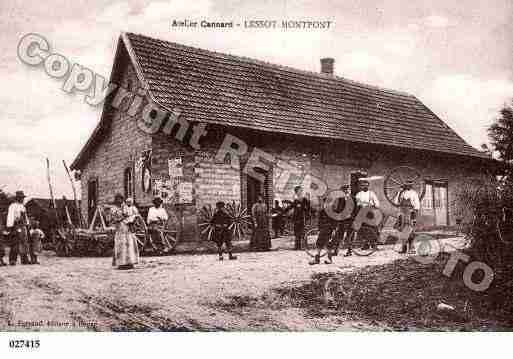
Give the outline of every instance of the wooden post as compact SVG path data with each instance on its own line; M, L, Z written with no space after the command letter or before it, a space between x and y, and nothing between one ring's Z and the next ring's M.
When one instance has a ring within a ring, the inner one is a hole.
M51 183L50 166L49 160L50 159L46 158L47 172L47 179L49 187L50 196L52 205L53 205L54 214L56 218L57 227L60 228L60 221L57 209L56 203L53 192L53 188Z
M79 222L79 226L80 228L84 228L85 227L84 222L78 202L76 190L74 182L69 170L68 166L67 166L65 161L64 160L62 161L69 179L72 187L74 197L74 201L77 213L77 217Z

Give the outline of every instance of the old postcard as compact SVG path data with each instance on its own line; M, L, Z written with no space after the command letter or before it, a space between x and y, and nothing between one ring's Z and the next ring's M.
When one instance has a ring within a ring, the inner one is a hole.
M0 331L8 333L10 350L37 349L41 344L32 332L259 332L510 331L513 327L513 97L513 3L509 0L479 1L359 1L141 0L37 1L3 0L0 6L1 139L0 160Z

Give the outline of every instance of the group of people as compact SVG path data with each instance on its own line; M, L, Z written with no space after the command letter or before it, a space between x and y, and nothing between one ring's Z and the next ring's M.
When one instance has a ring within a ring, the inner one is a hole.
M4 228L2 229L0 241L0 266L6 266L7 264L4 260L6 253L6 244L9 248L9 264L13 266L17 264L19 257L21 265L39 264L38 255L42 249L42 242L45 237L44 233L39 227L39 222L33 219L29 219L24 203L25 195L23 191L16 191L14 202L9 205Z
M114 203L110 207L111 211L110 216L110 224L115 226L113 258L113 266L122 270L133 269L135 264L139 263L139 259L140 255L138 241L136 235L136 219L140 216L132 198L125 199L121 194L115 194ZM168 219L168 213L162 205L163 201L159 196L153 199L153 206L148 209L147 222L152 245L155 246L163 246L160 229Z
M358 192L352 197L347 184L342 185L340 189L343 195L331 204L323 203L318 216L318 225L319 235L316 243L317 253L310 264L319 264L322 250L327 249L327 264L332 263L332 257L337 256L340 243L346 237L351 239L354 232L352 225L356 215L364 207L380 208L380 202L375 193L369 189L369 181L361 178L358 183ZM277 200L270 213L261 195L251 209L253 232L249 246L254 250L265 251L271 249L271 237L269 229L269 218L272 218L272 227L276 237L283 235L285 218L289 213L293 223L294 235L294 250L301 250L305 244L305 230L307 219L310 214L310 204L301 186L295 186L293 201L284 202L283 208ZM36 220L29 220L26 209L23 203L25 196L23 191L17 191L14 202L9 206L5 227L1 233L0 246L0 266L4 266L5 244L9 246L9 264L16 265L19 256L21 264L39 264L37 255L42 250L42 241L45 236ZM139 261L139 248L136 233L136 219L140 216L132 198L125 199L121 194L116 194L110 213L110 224L115 226L113 264L119 269L132 269ZM224 260L223 253L226 249L230 260L238 259L233 253L232 237L230 227L232 221L225 208L225 202L216 202L216 209L211 220L214 229L212 238L218 249L219 260ZM396 200L400 209L400 213L397 227L415 226L420 204L418 193L412 188L412 182L407 182L399 193ZM153 201L153 205L148 211L147 220L152 246L163 246L161 229L169 218L161 198L157 197ZM352 200L355 206L350 216L337 220L328 212L341 213L345 209L349 200ZM371 232L369 246L377 245L378 230L376 226L366 229ZM401 252L405 253L412 250L413 232L402 246ZM345 257L352 255L352 244L350 239ZM332 235L336 228L336 235Z
M353 226L354 219L361 209L369 207L379 209L380 202L377 196L373 191L369 189L369 181L362 177L358 182L358 191L353 199L349 190L350 186L346 184L342 185L340 189L344 194L332 204L332 208L329 208L330 204L324 203L319 213L318 222L318 226L319 234L316 242L317 252L313 259L310 263L311 265L320 264L321 251L326 249L327 255L326 264L331 264L334 256L338 256L338 250L341 242L344 238L348 238L347 242L348 246L347 251L344 256L352 256L352 240L355 233ZM412 187L412 181L407 181L402 187L395 200L399 207L400 213L395 227L400 230L405 226L415 227L418 213L420 206L420 201L418 193ZM366 236L364 242L365 246L376 247L379 234L378 227L363 223L361 234ZM353 200L354 204L353 210L349 217L338 220L328 213L335 214L340 213L346 208L348 200ZM406 242L402 243L402 247L400 253L413 252L413 246L414 232L411 230ZM336 229L335 235L331 234Z
M258 196L256 201L251 208L251 218L253 230L250 242L250 249L257 251L267 251L271 249L271 235L269 229L269 219L271 216L273 230L276 237L283 234L284 218L287 213L291 213L291 217L294 224L294 234L295 238L294 247L295 250L301 250L304 244L304 236L306 223L310 210L310 204L308 199L303 194L303 190L301 186L294 187L294 196L293 200L283 207L275 202L275 207L269 212L262 196ZM219 260L223 260L223 247L227 252L230 260L238 259L233 254L232 236L230 230L231 220L225 209L225 203L221 201L216 203L216 209L210 223L214 226L212 239L216 244L218 248Z

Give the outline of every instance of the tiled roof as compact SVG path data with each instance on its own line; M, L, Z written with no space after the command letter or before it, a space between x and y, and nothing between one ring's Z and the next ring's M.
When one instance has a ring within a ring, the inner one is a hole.
M167 108L180 107L189 118L200 121L276 132L323 137L445 152L464 155L483 156L480 152L469 145L415 97L406 93L388 90L329 75L307 72L254 60L195 48L127 32L126 36L144 77L155 100Z
M299 70L242 57L204 50L131 33L124 33L122 37L141 80L148 86L151 97L159 104L168 109L179 107L186 118L198 121L274 132L386 145L477 157L488 157L467 143L413 95L359 83L336 76Z

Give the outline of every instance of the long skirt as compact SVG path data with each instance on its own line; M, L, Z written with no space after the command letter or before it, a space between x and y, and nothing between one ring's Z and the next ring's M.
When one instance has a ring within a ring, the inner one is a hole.
M253 233L252 240L250 245L253 250L266 251L271 249L271 240L269 231L267 227L259 227L255 228Z
M133 265L139 263L139 249L137 243L137 239L134 233L130 232L125 224L121 224L115 234L114 243L113 266L120 266Z

